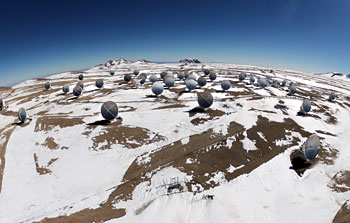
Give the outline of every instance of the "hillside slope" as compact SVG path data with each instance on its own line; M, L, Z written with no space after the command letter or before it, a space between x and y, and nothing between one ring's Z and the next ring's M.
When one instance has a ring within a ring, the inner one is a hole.
M350 169L350 134L348 130L350 119L350 82L345 76L319 75L287 70L265 68L253 66L226 64L157 64L144 61L132 62L122 59L102 64L84 72L68 72L44 78L29 80L10 88L0 89L0 96L8 107L0 112L0 222L258 222L331 222L350 196L350 181L348 173ZM149 75L156 74L161 83L160 72L192 72L196 77L203 76L203 68L217 73L217 79L211 82L206 75L207 84L190 92L186 90L184 80L176 79L175 86L165 90L158 98L153 96L149 79L138 88L123 79L125 74L131 74L134 80L133 69ZM290 154L315 132L321 139L322 147L318 156L301 176L291 169ZM238 82L238 75L241 71L263 78L267 77L296 83L297 93L293 96L288 96L288 86L262 88L249 84L249 76L242 82ZM109 124L105 123L100 113L101 104L106 101L115 101L119 108L119 118ZM208 91L214 96L214 104L204 112L197 112L197 92ZM296 115L305 97L312 101L312 111L306 116ZM80 97L73 96L71 92L77 82L79 74L83 74L84 91ZM29 118L23 125L18 123L17 112L20 107L26 108ZM225 92L221 90L220 82L228 79L233 87ZM95 86L95 81L102 78L105 86L99 91ZM64 84L70 85L70 93L64 95L61 89ZM331 90L338 95L335 101L327 101ZM289 107L284 110L274 108L277 103ZM44 84L47 80L52 84L49 90L44 90Z

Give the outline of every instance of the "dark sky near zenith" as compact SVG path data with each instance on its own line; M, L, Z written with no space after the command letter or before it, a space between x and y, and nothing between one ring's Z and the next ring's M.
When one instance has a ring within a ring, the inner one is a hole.
M77 70L90 67L108 60L123 57L130 60L145 59L153 61L165 61L174 62L185 57L193 57L205 62L222 62L268 66L315 72L339 71L345 73L350 73L349 39L350 33L350 1L342 0L307 0L276 0L194 1L141 1L137 0L125 1L54 0L8 1L1 1L0 14L0 86L16 81L62 71Z

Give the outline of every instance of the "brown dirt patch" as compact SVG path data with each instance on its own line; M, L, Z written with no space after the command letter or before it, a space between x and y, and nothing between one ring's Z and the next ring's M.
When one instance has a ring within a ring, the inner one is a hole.
M322 114L327 116L327 118L326 123L335 125L337 123L337 119L334 115L333 116L329 107L325 105L317 104L316 107L316 109L314 108L312 110L313 113L317 113ZM312 104L312 106L315 107L315 104Z
M57 222L57 220L62 220L62 222L81 222L81 219L86 220L83 222L92 222L97 220L92 217L99 213L104 213L114 210L111 205L121 200L131 199L134 188L140 183L149 179L146 175L146 173L163 168L170 165L175 161L172 160L180 159L186 155L184 154L190 154L194 151L202 148L208 146L208 144L217 142L225 138L225 136L221 136L209 137L213 135L212 131L209 131L202 134L195 135L190 137L190 143L186 145L182 145L181 140L166 146L161 149L157 149L151 156L152 161L147 164L139 165L137 161L139 157L135 159L133 163L129 168L124 176L122 184L118 185L116 189L110 194L108 200L96 209L86 209L68 216L63 216L58 218L46 219L41 222ZM229 131L231 135L243 130L243 127L233 122ZM125 215L125 209L118 209L119 217ZM112 218L108 215L105 215L104 221ZM208 138L208 141L202 139L202 137ZM85 218L81 218L82 214ZM102 222L101 218L97 218ZM112 217L117 218L118 216Z
M131 112L136 110L136 108L131 106L120 106L118 107L122 109L119 109L119 111L120 113L125 112ZM123 109L122 111L120 110Z
M264 98L265 97L261 96L256 95L256 96L251 97L246 100L260 100Z
M17 117L18 113L18 112L7 110L3 110L1 111L0 112L1 114L5 116L10 116Z
M62 216L51 218L46 218L37 222L44 223L89 223L104 222L115 218L119 218L125 215L126 213L125 209L115 209L114 210L112 206L101 206L101 207L94 209L85 209L75 213L68 216Z
M255 141L255 145L261 152L261 157L265 157L269 154L274 156L279 153L284 151L288 148L299 144L300 140L298 138L294 138L291 144L287 145L277 146L275 142L278 140L287 140L287 136L291 136L291 132L298 132L304 137L309 137L312 133L307 132L301 127L293 120L289 118L285 118L283 123L269 121L266 117L258 116L257 124L247 131L247 135L250 140ZM307 165L296 166L296 162L298 162L298 154L291 153L291 162L295 170L299 175L303 173L306 169L309 166ZM259 132L263 134L265 139L260 137Z
M252 108L247 111L255 111L267 113L273 114L277 114L278 113L274 111L264 110L263 110Z
M44 117L39 117L36 122L35 128L34 132L43 131L47 132L52 130L53 128L58 127L62 128L69 127L82 124L84 123L81 118L67 118L56 116L42 116Z
M349 109L350 107L350 103L343 102L343 104L347 106Z
M41 175L47 174L52 172L48 167L52 165L57 159L58 161L58 158L54 158L50 160L46 166L40 166L38 160L37 154L35 153L34 152L34 157L35 165L37 173L39 173Z
M192 117L199 113L206 114L209 116L207 117L200 117L192 119L191 122L193 125L197 125L204 124L205 122L217 119L217 118L222 116L225 115L225 112L219 110L205 109L207 110L197 109L197 111L196 108L189 111L189 116Z
M333 220L333 223L349 223L350 215L350 201L348 200L343 204L335 216Z
M331 136L335 137L338 135L328 132L327 132L320 130L316 130L317 133Z
M332 177L331 182L329 185L330 188L335 191L339 193L342 193L350 191L350 171L346 170L343 170L338 172Z
M46 148L48 148L52 150L57 149L58 149L59 145L55 142L53 137L47 137L45 141L46 142L41 145L48 147Z
M11 87L0 87L0 91L8 91L12 89Z
M300 89L297 85L297 93L296 93L297 95L302 97L305 98L310 98L310 101L312 101L316 100L323 97L322 96L322 95L320 91L313 90L309 91L307 91Z
M338 150L325 143L322 143L320 150L315 160L316 160L316 162L320 161L321 162L324 164L329 165L334 165L334 161L338 156Z
M168 105L156 108L152 109L155 110L166 109L175 108L179 108L188 107L186 105L180 104L171 104L173 105Z
M191 136L188 144L184 145L179 141L164 147L149 155L151 161L145 164L140 164L135 160L126 173L123 180L125 183L118 186L116 190L111 193L109 200L110 202L131 199L133 188L141 182L148 180L150 176L145 175L156 169L163 168L170 165L175 167L193 176L193 181L188 183L188 190L193 191L190 185L199 183L205 190L217 185L213 182L207 182L217 171L221 171L225 173L226 180L230 180L244 173L248 173L257 167L285 150L289 146L277 146L272 142L276 139L284 139L287 131L298 130L304 135L311 135L306 132L291 119L286 119L285 123L273 123L264 127L268 121L260 117L257 127L261 132L270 131L273 125L279 125L279 129L284 131L277 131L266 144L257 144L259 150L255 150L247 152L240 141L245 137L241 134L244 130L243 127L232 121L228 129L228 135L224 136L220 135L216 135L210 130L198 135ZM231 165L236 166L244 165L242 168L230 173L226 170ZM227 138L235 136L231 147L228 145ZM200 161L189 164L185 162L189 158ZM294 139L293 143L296 144L298 141ZM209 173L209 175L204 174Z
M191 156L195 152L211 145L219 142L225 139L226 137L234 135L244 130L242 126L232 121L228 129L228 135L224 136L220 135L215 135L211 129L201 134L197 134L190 137L188 144L183 145L180 140L173 143L157 150L149 155L151 161L147 163L139 164L137 160L143 156L139 157L132 163L124 176L123 180L124 184L118 186L115 191L111 193L109 200L117 202L117 201L131 199L132 193L134 188L140 183L149 179L150 176L145 174L150 173L154 170L158 171L163 168L168 166L172 166L177 167L177 162L181 162Z
M111 145L116 144L121 144L125 146L130 149L134 149L141 146L164 140L165 139L163 136L156 134L152 132L147 129L139 127L125 126L121 125L121 121L116 121L105 125L103 125L99 135L92 138L93 144L94 145L90 148L95 150L97 149L101 150L110 149ZM96 128L96 125L91 125L87 128L91 130L86 132L83 134L89 136L94 128ZM100 144L104 144L103 146L99 147Z
M336 123L337 125L337 118L333 116L332 116L328 117L328 119L326 121L326 123L335 125Z
M312 133L307 132L293 120L289 118L285 118L283 123L270 121L264 117L259 115L258 117L257 124L247 131L247 135L249 139L256 142L256 148L269 148L273 142L280 139L285 140L287 135L291 135L291 132L298 132L304 137L309 137ZM259 136L257 132L261 132L265 137L266 141ZM301 141L296 139L295 144ZM272 146L271 149L272 149L277 146Z
M40 81L47 81L51 79L46 78L36 78L33 80Z

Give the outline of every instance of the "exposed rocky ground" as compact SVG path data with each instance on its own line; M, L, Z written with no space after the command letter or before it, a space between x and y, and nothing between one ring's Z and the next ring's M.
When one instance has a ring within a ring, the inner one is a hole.
M287 70L228 64L212 64L183 61L183 63L157 64L144 60L134 62L123 59L109 61L84 72L68 72L44 78L29 80L10 88L0 88L0 95L7 107L0 112L0 222L257 222L313 222L349 222L350 159L348 124L350 120L350 81L343 75L305 73ZM192 91L186 90L185 81L176 79L174 87L168 88L158 97L153 96L149 79L137 89L133 81L126 83L123 76L130 73L135 80L134 69L149 75L156 74L161 82L160 73L187 72L197 77L204 76L203 69L216 73L217 79L211 82L206 75L207 85ZM299 156L296 151L309 136L315 133L320 137L322 146L317 158L306 165L293 169L291 161ZM264 89L249 83L249 74L259 77L296 83L296 95L288 95L288 85L275 87L269 86ZM105 123L99 111L104 101L115 101L119 109L118 118L110 123ZM198 110L197 92L208 91L214 96L214 104L204 111ZM84 89L81 96L75 97L71 92L77 82L79 74L83 74ZM311 101L312 109L307 115L297 115L301 105L306 98ZM29 118L24 124L18 123L17 112L20 107L26 108ZM229 80L232 87L223 92L220 85L223 80ZM95 81L102 78L105 86L100 90L95 87ZM247 78L241 83L238 79L238 73L247 72ZM70 86L70 93L62 94L62 87L65 83ZM329 101L328 96L333 91L337 96L336 101ZM52 88L45 90L44 85L49 80Z

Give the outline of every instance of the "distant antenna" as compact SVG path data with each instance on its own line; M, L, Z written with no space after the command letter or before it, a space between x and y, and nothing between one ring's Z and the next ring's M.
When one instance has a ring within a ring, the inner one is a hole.
M294 95L297 91L297 90L294 84L292 83L289 88L289 93L290 95Z
M195 89L197 84L197 82L196 81L192 79L188 79L186 82L186 88L190 91Z
M196 81L197 78L196 77L194 74L190 74L188 77L188 80L192 80Z
M188 79L189 75L189 74L186 70L184 73L184 79Z
M330 96L329 94L329 99L330 101L334 101L336 98L336 94L333 92L331 92Z
M156 95L160 95L163 91L164 89L162 83L158 82L157 82L153 84L152 87L152 92Z
M95 83L95 86L100 89L103 87L104 83L102 79L97 79Z
M214 81L217 77L217 75L213 72L212 71L209 75L209 79L212 81Z
M255 79L253 75L251 76L249 81L251 82L249 83L253 85L255 83Z
M155 82L157 81L157 76L154 74L152 74L149 78L150 82L154 83Z
M130 82L132 78L130 74L126 74L125 76L124 74L124 81L129 82Z
M227 80L225 80L221 82L221 88L225 91L231 88L231 83Z
M177 75L177 77L181 80L185 78L185 76L183 72L179 72Z
M199 86L204 87L205 86L207 82L205 78L206 77L202 77L202 76L198 78L197 82Z
M280 82L277 80L273 80L272 86L276 88L278 88L280 86Z
M69 86L70 85L67 84L63 85L62 90L64 94L68 93L69 91Z
M141 79L141 84L145 84L143 83L145 82L147 78L147 74L146 73L142 73L139 75L139 79Z
M175 83L175 80L171 77L167 77L165 80L165 85L170 88L171 87L173 87Z
M240 73L239 76L239 81L241 82L245 79L246 75L245 73Z
M82 88L78 85L76 85L73 89L73 94L77 97L79 97L80 96L82 92Z
M268 84L271 85L273 82L273 80L271 76L268 76L267 79Z
M46 82L45 84L45 88L46 90L50 89L51 86L49 82Z
M163 80L164 80L167 75L167 73L168 72L164 71L163 72L162 71L160 75Z
M141 83L141 80L139 79L134 79L134 84L135 88L139 88Z
M258 78L258 83L260 87L264 89L265 88L268 86L268 81L264 78L260 78L259 80Z

